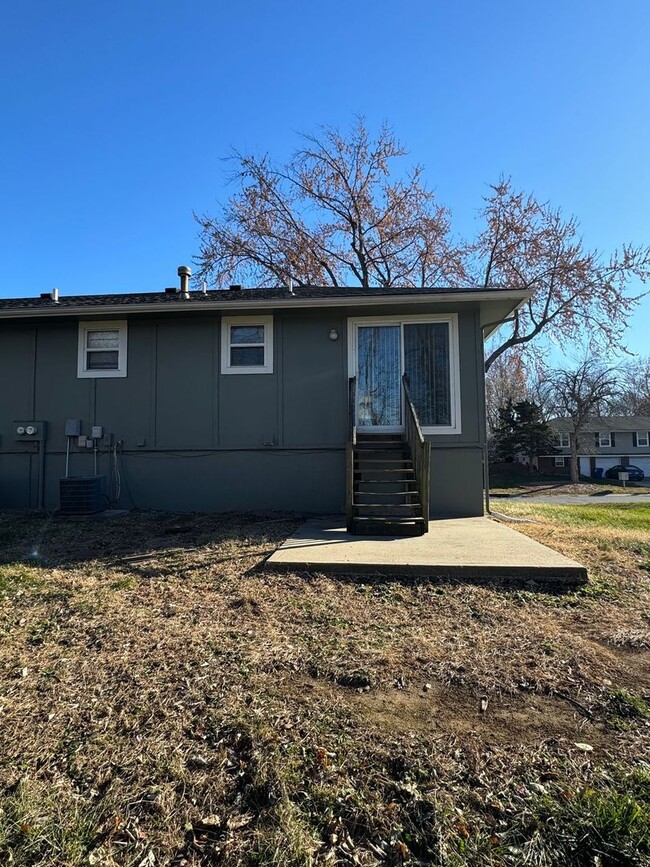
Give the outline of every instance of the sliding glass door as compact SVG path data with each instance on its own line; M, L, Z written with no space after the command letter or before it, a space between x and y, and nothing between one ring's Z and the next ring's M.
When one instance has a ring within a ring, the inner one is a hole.
M364 428L397 429L401 426L401 342L399 325L373 325L371 326L359 326L357 332L357 425Z
M407 375L410 394L422 427L443 426L451 426L451 393L449 339L449 328L447 323L435 322L431 323L406 323L402 324L404 371Z
M397 321L356 320L351 325L351 349L354 365L351 374L357 377L357 424L359 428L379 432L399 431L403 428L401 376L406 372L411 396L423 428L428 428L432 432L455 432L458 424L455 402L458 384L454 341L452 337L452 320L411 321L406 319Z

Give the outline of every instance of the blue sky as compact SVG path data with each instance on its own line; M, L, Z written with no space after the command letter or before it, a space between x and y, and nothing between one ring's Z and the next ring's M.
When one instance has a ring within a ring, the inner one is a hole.
M650 4L645 0L540 0L534 3L510 0L347 0L243 0L237 4L204 0L118 0L112 3L71 0L25 0L3 4L0 105L0 250L3 261L0 296L34 295L57 286L63 294L155 290L177 283L176 268L196 255L199 240L192 212L212 211L228 197L227 168L220 159L234 146L287 158L298 143L297 134L325 123L345 127L359 113L374 127L386 119L426 172L441 201L451 207L457 231L472 235L485 186L504 172L519 186L579 217L586 245L608 250L626 241L650 244ZM627 344L637 352L648 353L650 301L645 301L633 321Z

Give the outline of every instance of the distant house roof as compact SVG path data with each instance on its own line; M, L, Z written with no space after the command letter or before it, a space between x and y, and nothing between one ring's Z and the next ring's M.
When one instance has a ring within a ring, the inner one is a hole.
M177 291L66 296L62 293L55 302L48 293L42 297L0 299L0 318L17 318L39 316L81 315L138 312L166 312L192 310L253 309L280 307L342 306L397 301L412 303L422 303L428 301L497 301L512 302L513 309L530 295L526 291L503 288L405 288L313 287L295 287L292 292L287 288L275 288L211 290L205 293L194 290L185 298Z
M608 417L595 417L589 420L582 429L586 432L614 432L612 433L623 432L650 431L650 417L644 416L629 416L625 417L617 416L610 416ZM572 421L567 418L554 418L548 422L553 429L559 432L569 432L573 430Z

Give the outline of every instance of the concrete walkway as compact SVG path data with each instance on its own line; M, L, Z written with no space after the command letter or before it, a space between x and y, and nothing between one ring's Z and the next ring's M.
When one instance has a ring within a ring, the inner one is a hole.
M510 579L569 585L587 581L587 570L580 564L533 540L514 529L489 518L438 519L430 522L428 534L416 537L388 536L353 536L346 532L344 518L315 518L308 521L267 560L269 566L280 569L332 572L351 574L377 574L462 579Z

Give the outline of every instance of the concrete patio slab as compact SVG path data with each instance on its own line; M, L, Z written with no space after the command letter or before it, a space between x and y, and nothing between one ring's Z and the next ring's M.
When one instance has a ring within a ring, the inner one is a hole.
M376 574L456 579L488 579L531 580L546 584L576 585L587 581L587 571L584 566L533 540L512 528L486 517L432 520L427 534L415 537L391 536L353 536L346 532L344 518L336 517L310 519L269 558L268 565L280 569L334 572L349 574Z

